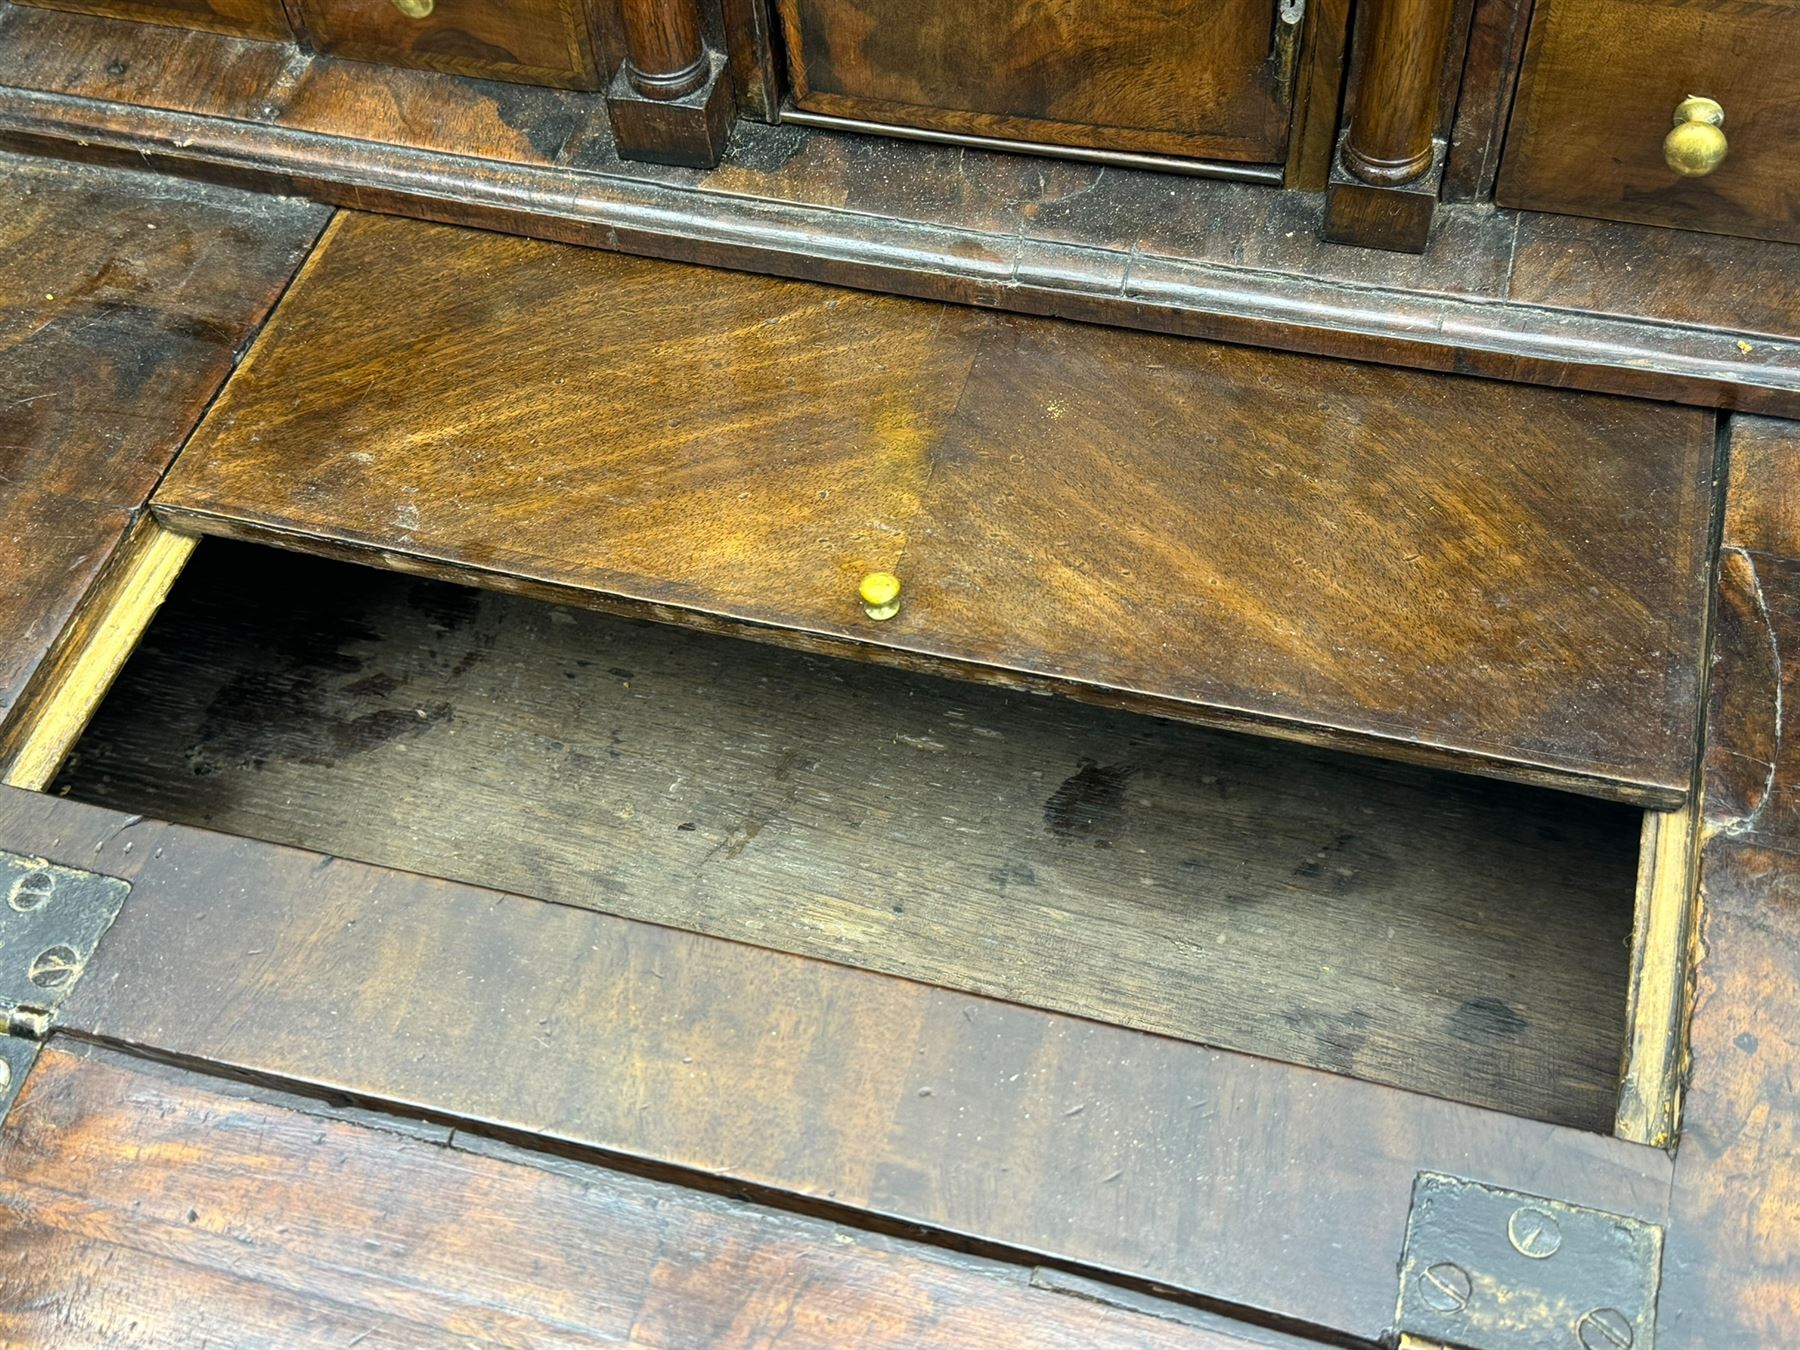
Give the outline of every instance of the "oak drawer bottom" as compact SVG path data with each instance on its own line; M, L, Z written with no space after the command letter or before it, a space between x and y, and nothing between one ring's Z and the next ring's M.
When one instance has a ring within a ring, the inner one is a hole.
M87 801L795 951L1585 1127L1610 1129L1623 1033L1639 812L1593 800L1224 734L1133 715L541 604L534 601L213 540L204 544L65 768L56 789Z

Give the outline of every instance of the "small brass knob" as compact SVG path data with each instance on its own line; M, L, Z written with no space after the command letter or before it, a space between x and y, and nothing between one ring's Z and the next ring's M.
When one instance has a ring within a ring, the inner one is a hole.
M895 575L887 572L872 572L863 577L857 589L866 614L872 619L885 620L897 614L900 608L901 583Z
M392 4L400 13L409 18L416 20L424 19L432 14L435 6L435 0L392 0Z
M1679 104L1674 113L1674 126L1662 142L1665 161L1674 172L1686 177L1698 177L1713 173L1726 158L1729 146L1722 128L1725 116L1722 106L1711 98L1690 95Z

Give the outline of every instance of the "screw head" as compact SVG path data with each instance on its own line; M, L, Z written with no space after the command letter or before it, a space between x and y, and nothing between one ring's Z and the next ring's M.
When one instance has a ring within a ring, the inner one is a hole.
M1634 1338L1631 1322L1617 1309L1608 1307L1590 1310L1578 1320L1576 1328L1577 1339L1584 1350L1629 1350Z
M80 968L80 959L75 950L65 945L55 945L41 952L33 961L28 971L28 977L33 985L45 989L57 989L70 982Z
M29 912L39 907L52 897L56 884L56 877L46 870L40 869L24 874L15 881L8 896L8 902L11 908L20 913Z
M1508 1222L1508 1234L1511 1244L1521 1254L1533 1260L1548 1259L1559 1250L1562 1239L1560 1227L1555 1218L1543 1210L1532 1206L1522 1206L1513 1212Z
M1459 1313L1466 1309L1472 1293L1472 1282L1465 1270L1451 1262L1439 1262L1425 1269L1417 1278L1421 1296L1428 1305L1439 1312Z

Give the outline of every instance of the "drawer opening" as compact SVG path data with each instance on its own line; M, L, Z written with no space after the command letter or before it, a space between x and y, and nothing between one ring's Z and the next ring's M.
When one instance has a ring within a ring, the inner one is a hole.
M1624 1047L1640 811L1622 804L1165 721L1158 718L630 619L234 542L204 542L54 781L52 791L101 805L741 940L1599 1131L1612 1130Z

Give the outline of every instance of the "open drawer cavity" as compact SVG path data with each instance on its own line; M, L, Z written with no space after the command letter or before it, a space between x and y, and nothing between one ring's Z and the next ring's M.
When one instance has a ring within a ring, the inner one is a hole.
M158 530L234 538L206 545L59 778L58 790L109 805L780 948L1547 1119L1661 1142L1672 1124L1693 779L1718 477L1714 417L1701 411L1012 316L342 214L154 498ZM867 573L899 577L898 613L870 614L857 596Z
M53 789L97 804L688 928L1563 1122L1611 1128L1624 1029L1639 812L1620 804L1229 733L218 541L201 547Z

